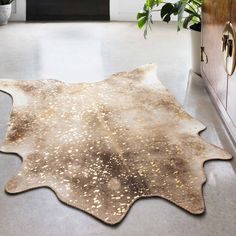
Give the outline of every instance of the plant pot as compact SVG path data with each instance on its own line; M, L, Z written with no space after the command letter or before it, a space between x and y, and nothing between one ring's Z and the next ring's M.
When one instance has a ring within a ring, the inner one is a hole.
M197 31L191 29L191 39L192 57L192 71L197 74L200 75L201 73L201 40L201 32Z
M6 4L8 5L0 5L0 25L6 25L8 22L9 17L10 19L11 11L12 7L11 4Z

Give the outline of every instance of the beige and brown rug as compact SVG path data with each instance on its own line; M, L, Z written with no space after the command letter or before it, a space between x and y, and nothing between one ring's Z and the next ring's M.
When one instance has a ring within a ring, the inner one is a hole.
M195 214L201 214L204 210L204 203L202 191L202 186L206 179L203 168L203 162L214 159L231 160L231 155L217 147L209 144L199 137L198 133L206 128L186 113L173 97L156 78L156 67L152 65L145 65L131 72L118 73L101 82L90 84L68 84L53 80L24 81L10 80L1 80L0 89L13 97L13 108L5 141L1 148L1 152L16 153L22 157L23 163L18 173L6 186L6 191L10 193L17 193L31 189L46 186L52 189L61 201L86 212L109 224L116 224L124 218L132 204L138 199L144 197L158 196L168 200L189 212Z

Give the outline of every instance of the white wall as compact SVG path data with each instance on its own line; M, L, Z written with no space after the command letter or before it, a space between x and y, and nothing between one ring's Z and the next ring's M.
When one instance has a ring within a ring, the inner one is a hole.
M15 21L25 21L26 19L26 0L16 0L13 2L12 9L12 14L10 20Z
M136 20L136 16L137 12L141 10L144 4L145 0L110 0L110 16L111 20L120 21L132 21Z
M144 4L145 0L110 0L110 16L111 20L118 21L135 21L137 12L141 10ZM13 21L25 21L26 19L26 0L16 0L13 4L13 9L11 19ZM159 15L157 12L158 17L155 17L154 20L156 20L160 19ZM169 0L170 2L174 2L176 0ZM39 1L41 0L37 0L35 1Z
M145 0L110 0L110 14L111 20L118 21L135 21L136 19L137 12L138 12L142 9L145 2ZM152 19L156 20L160 20L160 13L158 12L155 14L153 14L154 18ZM178 0L170 0L167 2L175 2Z

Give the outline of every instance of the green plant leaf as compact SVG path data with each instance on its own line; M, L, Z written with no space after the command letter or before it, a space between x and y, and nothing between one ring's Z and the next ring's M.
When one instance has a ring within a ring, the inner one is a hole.
M143 26L147 23L147 17L145 16L141 18L139 18L138 22L138 26L140 29L144 27Z
M174 7L171 3L167 3L162 7L161 12L161 18L163 18L167 15L171 15L173 13L173 9Z
M146 3L147 7L149 8L153 8L155 4L156 1L154 0L147 0Z
M185 11L186 12L189 14L192 14L196 16L197 15L193 10L186 8Z
M199 24L201 24L201 9L203 0L176 0L174 4L166 0L145 0L145 5L144 3L143 11L137 14L138 26L139 28L143 28L145 25L144 34L145 38L150 27L151 30L152 19L153 13L160 12L161 19L165 22L170 22L173 15L177 16L178 20L177 27L178 32L182 28L187 29L194 25L197 25L199 31L200 29Z
M182 24L183 15L187 4L186 0L182 0L182 1L180 0L178 3L178 23L177 30L180 31Z
M163 19L163 21L169 23L171 19L170 15L166 15Z
M137 15L137 20L138 20L143 17L146 17L147 15L147 13L145 12L139 12Z
M183 28L188 29L188 26L194 16L192 15L188 15L190 16L186 17L183 23Z
M178 3L174 3L173 8L173 13L174 15L178 15L179 9L179 3L177 2Z
M202 0L192 0L193 4L194 4L198 7L201 7L203 2Z

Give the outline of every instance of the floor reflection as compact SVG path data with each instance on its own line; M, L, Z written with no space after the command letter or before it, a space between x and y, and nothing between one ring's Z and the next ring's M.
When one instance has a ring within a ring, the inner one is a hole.
M236 158L236 150L235 146L232 141L223 122L213 104L210 98L202 78L195 74L191 71L189 71L188 82L183 106L187 112L200 121L208 128L200 134L201 136L210 143L221 147L225 149L229 152ZM234 157L231 163L235 171L236 169L236 162Z

